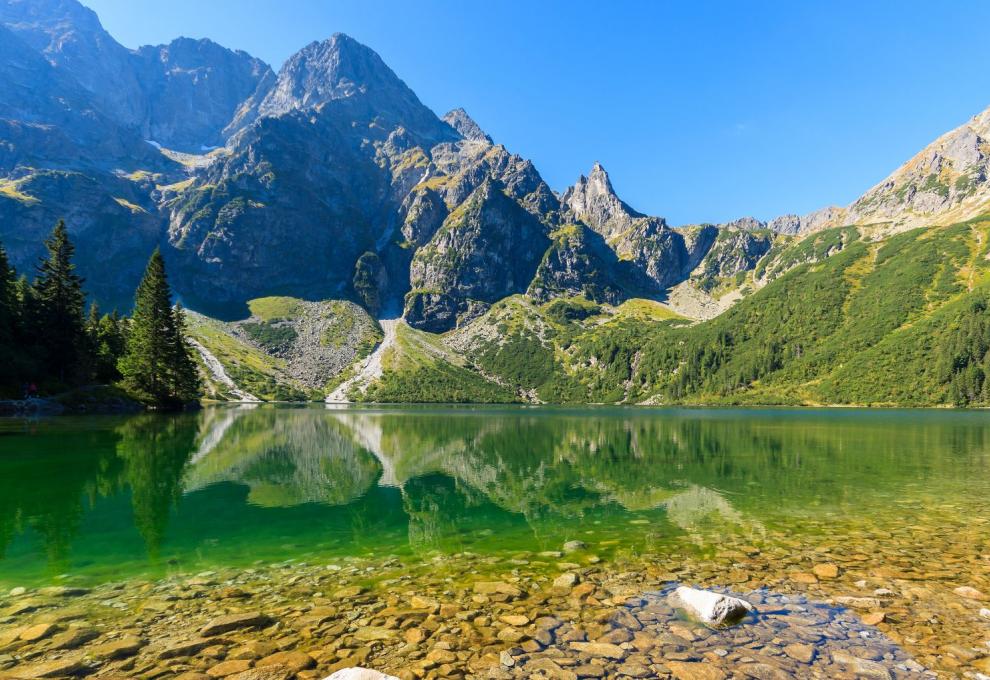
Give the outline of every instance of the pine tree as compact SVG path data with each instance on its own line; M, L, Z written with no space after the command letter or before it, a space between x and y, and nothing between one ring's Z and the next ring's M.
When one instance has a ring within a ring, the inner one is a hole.
M201 384L198 370L192 355L192 350L186 340L186 334L185 314L181 304L177 303L173 310L176 329L176 341L172 347L172 357L173 377L178 393L188 395L186 401L194 398L201 392Z
M152 255L136 292L134 309L127 337L125 352L117 366L127 386L136 392L152 405L161 408L175 408L196 397L199 389L199 379L190 349L183 335L183 325L181 313L171 306L171 292L167 279L164 260L157 248Z
M19 305L15 272L10 264L2 244L0 244L0 346L10 347L14 341L19 314Z
M14 271L10 264L5 251L0 244L0 354L4 359L0 364L0 394L17 395L20 391L17 386L24 368L23 352L19 346L21 313L20 302L17 292L17 284Z
M112 383L120 379L120 374L117 368L117 364L125 349L125 342L119 317L115 309L110 315L105 314L101 316L98 305L94 302L90 307L86 328L92 364L91 369L91 376L97 383L106 384Z
M32 292L37 308L37 343L43 350L45 364L56 379L63 384L70 382L77 378L78 368L84 363L85 343L84 320L83 314L85 298L82 288L83 279L75 273L75 266L72 262L74 247L70 240L64 222L60 220L44 244L49 255L39 264Z

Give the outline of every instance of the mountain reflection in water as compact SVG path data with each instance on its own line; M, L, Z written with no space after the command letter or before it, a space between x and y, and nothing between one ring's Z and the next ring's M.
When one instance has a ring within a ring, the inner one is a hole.
M893 506L932 498L953 499L986 492L989 425L981 413L735 410L731 411L486 408L373 410L250 406L208 408L194 415L73 418L0 424L0 582L43 580L67 572L95 579L180 568L372 553L423 556L430 552L558 550L564 541L577 538L601 545L603 551L715 550L725 533L766 541L769 531L801 532L803 519L875 515L878 521L898 521Z

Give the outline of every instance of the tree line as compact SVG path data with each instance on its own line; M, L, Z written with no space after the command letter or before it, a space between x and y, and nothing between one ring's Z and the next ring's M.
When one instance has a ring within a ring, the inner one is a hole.
M87 310L83 279L77 274L73 259L75 251L64 222L60 220L44 243L46 252L36 267L33 280L17 275L0 243L0 358L0 397L19 398L53 395L89 385L117 385L133 398L156 409L177 408L195 399L200 393L200 377L184 333L184 317L181 308L172 304L172 295L160 250L154 250L135 294L134 310L128 319L115 311L103 314L94 300Z

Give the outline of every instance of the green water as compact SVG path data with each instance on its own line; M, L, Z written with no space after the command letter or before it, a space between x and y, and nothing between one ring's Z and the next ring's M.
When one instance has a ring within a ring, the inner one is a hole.
M214 407L191 415L0 420L0 585L31 585L49 582L96 582L292 560L306 562L393 554L406 561L462 552L511 554L559 549L566 540L580 539L604 559L635 554L714 555L729 541L767 546L817 534L835 539L836 531L888 531L923 520L955 532L982 526L990 516L990 413L956 411L563 409L541 408L408 408L392 410L258 407Z

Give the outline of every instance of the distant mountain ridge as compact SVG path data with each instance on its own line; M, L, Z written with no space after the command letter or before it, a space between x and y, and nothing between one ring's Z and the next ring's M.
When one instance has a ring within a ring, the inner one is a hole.
M644 215L622 201L600 163L559 196L547 185L532 162L496 143L462 108L438 118L373 50L340 33L301 48L276 72L257 58L207 41L179 38L166 45L125 49L104 30L95 14L74 0L0 0L0 237L20 272L29 271L39 253L41 236L58 218L66 216L91 293L106 306L126 306L148 251L160 245L172 269L175 288L191 308L232 319L244 315L246 300L278 293L313 300L351 298L384 315L403 315L412 327L440 333L466 325L506 297L522 293L542 302L580 296L597 303L617 304L634 297L652 298L696 319L711 316L800 262L836 253L848 243L842 239L793 259L779 256L788 244L831 227L880 223L879 234L976 215L990 206L990 113L986 112L940 139L847 208L827 208L805 216L786 215L764 222L749 217L719 225L670 226L663 217Z

